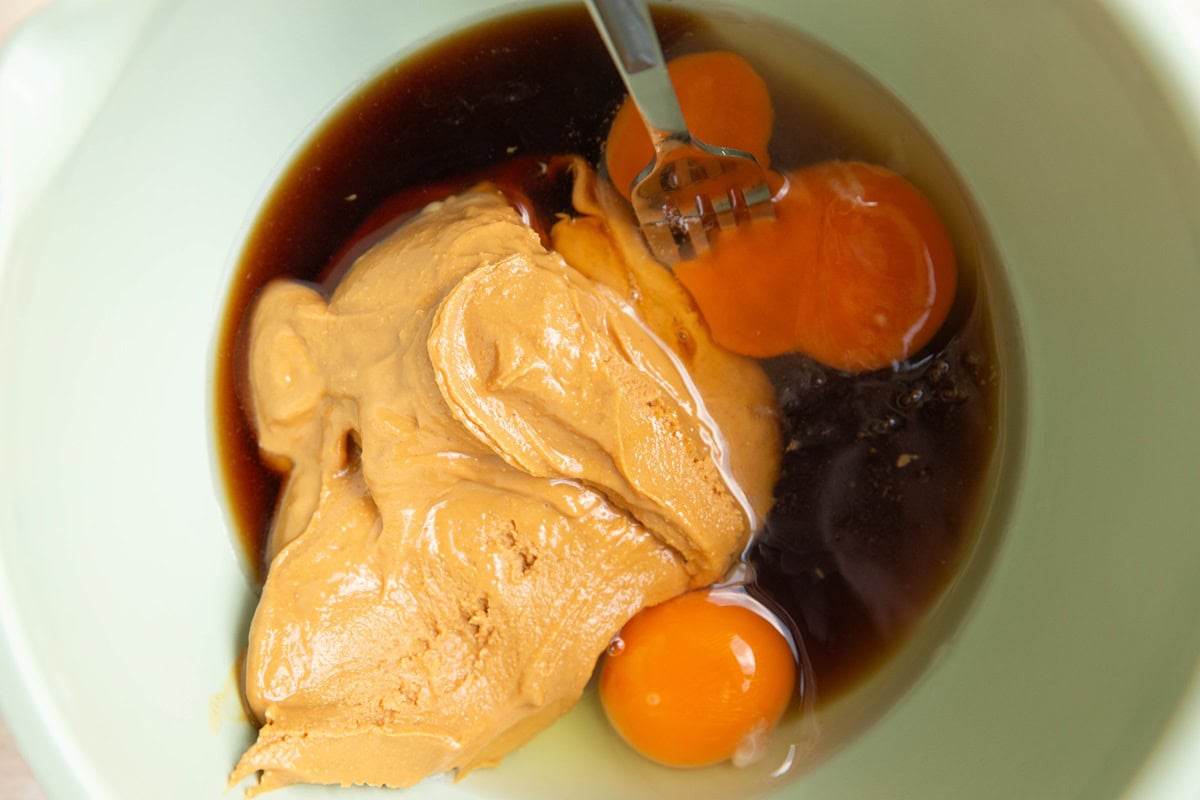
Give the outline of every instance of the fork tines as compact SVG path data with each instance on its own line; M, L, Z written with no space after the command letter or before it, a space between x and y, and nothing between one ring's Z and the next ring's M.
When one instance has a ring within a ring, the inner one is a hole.
M659 175L658 192L644 194L635 209L649 245L659 259L668 264L697 257L710 248L715 234L753 220L775 218L770 189L759 170L756 184L739 184L737 173L719 159L706 158L701 160L682 159L667 166Z

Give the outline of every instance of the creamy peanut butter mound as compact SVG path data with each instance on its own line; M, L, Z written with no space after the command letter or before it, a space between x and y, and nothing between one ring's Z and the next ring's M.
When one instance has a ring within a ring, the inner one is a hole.
M256 793L295 782L408 786L433 773L492 765L576 703L610 637L639 609L719 578L738 555L768 504L780 454L773 396L759 368L712 345L682 289L606 220L592 175L581 166L575 201L588 216L556 225L555 246L589 268L587 275L548 250L499 193L483 187L432 205L357 261L328 302L309 287L285 280L268 285L253 312L250 337L250 399L262 451L289 470L268 545L272 561L250 633L245 675L248 703L262 724L258 739L237 764L231 781L262 771Z

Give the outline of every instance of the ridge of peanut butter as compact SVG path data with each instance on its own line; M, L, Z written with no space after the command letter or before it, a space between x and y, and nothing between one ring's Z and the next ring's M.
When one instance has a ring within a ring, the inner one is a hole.
M327 302L312 288L287 280L270 283L253 309L249 346L252 414L264 456L290 466L268 542L270 568L251 628L246 663L246 700L263 727L232 773L232 784L261 771L254 794L296 782L409 786L434 773L493 765L576 703L601 653L621 626L640 609L722 577L767 509L780 457L772 390L757 365L713 346L684 291L626 235L627 222L609 214L590 168L578 164L575 201L581 216L555 225L551 253L497 192L485 185L430 206L359 259Z

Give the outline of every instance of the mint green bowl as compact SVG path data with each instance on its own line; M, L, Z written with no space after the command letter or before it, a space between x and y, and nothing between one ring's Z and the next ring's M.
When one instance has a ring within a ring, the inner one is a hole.
M890 668L841 707L847 720L866 715L873 697L908 687L866 731L778 793L779 798L829 799L1200 798L1200 81L1200 11L1188 0L1064 0L1060 2L748 0L740 5L778 18L845 53L893 91L939 141L985 214L1006 271L985 277L1000 308L1001 354L1007 369L1002 447L984 522L986 547L949 599ZM211 439L211 349L231 266L254 210L287 156L334 103L392 59L497 8L484 0L309 2L218 0L61 0L19 31L0 56L0 668L0 705L43 786L56 798L215 798L252 729L241 717L233 671L254 600L224 513ZM535 740L502 767L455 784L439 778L403 794L316 788L285 790L272 797L515 797L536 784L544 797L621 797L637 778L606 775L595 715L585 707ZM640 784L643 796L673 796L682 785Z

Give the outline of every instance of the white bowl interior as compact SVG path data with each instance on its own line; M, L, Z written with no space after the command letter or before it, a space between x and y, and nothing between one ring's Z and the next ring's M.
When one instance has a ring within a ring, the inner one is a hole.
M487 1L316 3L130 0L103 11L84 2L64 2L21 32L0 67L0 200L0 471L0 675L4 709L40 779L60 797L215 797L252 731L240 716L234 672L254 599L223 513L211 438L211 349L232 262L251 215L285 157L330 105L392 58L493 9ZM1018 328L1001 343L1025 375L1012 389L1014 459L989 523L1005 529L976 601L921 682L865 734L781 794L793 797L1109 797L1125 792L1196 672L1200 502L1195 490L1200 326L1200 133L1130 28L1124 4L958 2L952 16L940 2L754 0L743 3L808 31L858 62L896 93L939 140L983 210L1004 260ZM502 796L536 784L549 796L605 796L580 779L601 723L583 708L496 769L461 782L429 781L405 797ZM337 789L287 789L275 797L346 796ZM100 61L70 56L77 43Z

